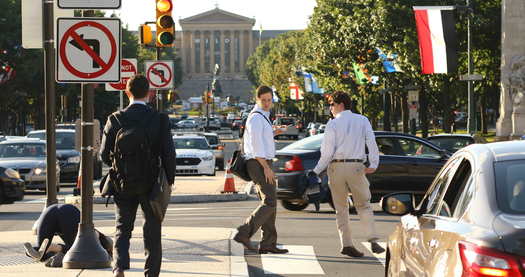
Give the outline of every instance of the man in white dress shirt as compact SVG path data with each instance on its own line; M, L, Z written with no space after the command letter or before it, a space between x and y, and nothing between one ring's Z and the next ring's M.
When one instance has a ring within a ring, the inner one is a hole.
M277 248L277 233L275 225L276 217L276 188L275 175L272 169L272 161L275 156L275 144L274 137L284 131L280 128L274 130L269 118L272 105L273 95L272 89L267 86L260 86L257 90L256 101L256 105L250 113L246 122L246 126L243 138L243 148L245 157L247 161L247 170L251 178L258 186L261 197L261 203L246 220L244 224L238 227L238 232L233 240L243 244L248 249L255 250L251 244L250 239L261 227L262 230L262 239L259 246L259 253L262 254L272 253L277 254L288 253L286 249Z
M353 257L360 257L364 254L356 249L353 244L351 235L348 196L351 191L356 209L365 230L366 239L371 243L371 248L374 253L381 253L385 250L377 243L378 237L376 231L372 208L370 203L371 195L366 174L374 173L379 163L379 154L372 128L369 121L365 116L350 112L351 101L350 96L346 93L338 91L332 94L329 99L330 108L334 118L327 123L321 148L321 158L313 171L309 172L309 177L315 177L327 169L332 197L336 212L336 220L342 248L341 253ZM369 151L368 157L369 161L368 167L364 165L366 158L365 143Z

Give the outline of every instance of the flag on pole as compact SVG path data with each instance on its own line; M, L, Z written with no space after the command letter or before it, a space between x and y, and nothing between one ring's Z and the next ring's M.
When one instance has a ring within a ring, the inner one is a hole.
M455 26L454 6L413 6L414 10L419 43L420 54L422 70L422 74L449 73L456 71L457 67L457 42Z

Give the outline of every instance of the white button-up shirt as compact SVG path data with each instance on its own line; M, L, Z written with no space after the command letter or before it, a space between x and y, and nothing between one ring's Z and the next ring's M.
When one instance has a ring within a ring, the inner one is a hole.
M265 111L256 105L248 116L243 137L243 142L244 152L246 159L262 158L269 160L275 158L275 143L273 133L273 126L269 122L270 113ZM263 114L253 113L257 111ZM269 120L267 121L264 117L265 117Z
M134 104L148 105L145 103L147 102L142 101L132 100L131 102L130 100L129 106L133 105Z
M369 168L377 168L379 163L379 153L374 134L369 120L364 116L353 113L349 110L345 110L337 115L335 119L329 121L326 126L323 141L321 147L321 157L317 165L314 169L315 174L319 174L325 170L333 159L366 159L365 142L369 151L368 157L370 164Z

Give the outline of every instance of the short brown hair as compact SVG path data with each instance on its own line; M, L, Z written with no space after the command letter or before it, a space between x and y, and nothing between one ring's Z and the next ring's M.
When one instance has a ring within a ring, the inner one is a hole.
M256 93L257 98L259 98L263 95L267 93L273 93L273 91L270 87L263 85L262 85L257 88Z
M346 111L351 109L351 104L352 102L349 94L342 91L336 91L329 96L329 100L338 104L343 103Z
M127 86L130 92L133 96L134 98L138 98L138 99L146 97L148 93L149 89L149 83L146 77L140 74L138 74L129 79Z

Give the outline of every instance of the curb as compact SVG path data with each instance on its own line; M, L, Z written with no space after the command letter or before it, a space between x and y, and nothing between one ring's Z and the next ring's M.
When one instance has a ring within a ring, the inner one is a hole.
M169 203L200 203L217 202L240 201L244 201L250 199L249 195L245 193L240 193L236 194L209 194L205 195L201 194L172 195ZM81 204L81 196L66 196L64 202L70 204ZM93 196L93 204L105 204L107 200L106 198L99 196ZM112 196L107 203L114 203Z
M230 256L230 276L235 277L249 277L248 265L244 256L244 246L234 241L233 238L238 230L232 229L229 240Z

